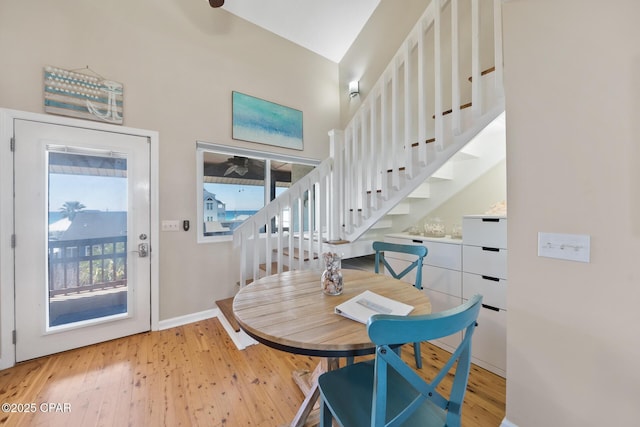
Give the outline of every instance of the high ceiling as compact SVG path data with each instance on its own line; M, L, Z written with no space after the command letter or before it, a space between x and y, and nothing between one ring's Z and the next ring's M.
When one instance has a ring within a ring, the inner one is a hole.
M359 33L381 0L226 0L223 9L325 57L336 63L340 61Z

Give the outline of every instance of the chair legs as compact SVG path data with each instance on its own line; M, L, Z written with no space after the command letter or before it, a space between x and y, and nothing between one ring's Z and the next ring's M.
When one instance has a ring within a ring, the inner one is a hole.
M414 352L416 364L416 368L421 369L422 367L422 363L421 356L420 343L416 342L412 345L414 345Z
M328 406L321 398L320 416L320 420L319 427L332 427L332 414Z

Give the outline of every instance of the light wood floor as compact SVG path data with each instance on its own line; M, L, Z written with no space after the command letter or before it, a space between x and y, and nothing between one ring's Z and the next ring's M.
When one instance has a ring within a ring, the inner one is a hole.
M291 372L296 369L314 370L318 358L294 355L257 345L242 351L236 349L216 318L166 330L141 334L26 362L0 372L0 403L14 404L12 409L20 409L20 405L35 403L36 413L0 413L0 426L214 426L237 427L254 426L275 427L291 420L304 396L292 380ZM498 426L504 417L505 399L505 379L474 366L471 374L463 411L463 426ZM423 344L423 373L429 375L433 365L440 365L446 353L427 344ZM43 412L42 403L60 404L56 409L67 412ZM402 356L413 360L412 348L408 345Z

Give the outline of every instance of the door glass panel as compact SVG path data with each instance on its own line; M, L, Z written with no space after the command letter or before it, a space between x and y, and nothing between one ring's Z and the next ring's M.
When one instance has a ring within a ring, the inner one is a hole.
M48 329L81 322L95 321L113 317L122 317L128 313L127 261L127 213L128 209L127 178L127 158L117 153L110 153L103 155L85 154L66 147L62 150L50 147L47 151L48 159L48 293Z

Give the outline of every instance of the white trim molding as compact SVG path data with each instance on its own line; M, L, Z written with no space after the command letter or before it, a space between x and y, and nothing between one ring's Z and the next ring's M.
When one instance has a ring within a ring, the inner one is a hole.
M165 320L160 321L158 326L158 330L164 330L175 327L182 326L186 324L217 317L220 317L218 308L213 308L215 309L211 309L199 312L189 314Z
M511 422L505 417L502 422L500 426L501 427L518 427L517 425Z

